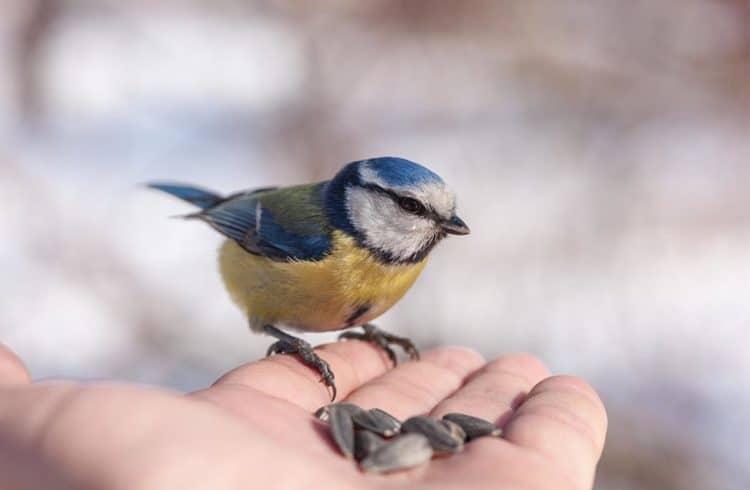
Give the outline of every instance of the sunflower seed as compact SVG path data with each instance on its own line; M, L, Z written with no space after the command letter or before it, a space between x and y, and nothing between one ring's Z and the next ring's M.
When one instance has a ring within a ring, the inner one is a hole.
M428 440L424 435L414 433L401 435L387 442L368 457L361 462L360 466L364 471L380 473L390 472L402 470L414 467L429 461L433 455L433 451Z
M449 420L438 420L437 422L447 429L453 438L458 441L462 443L466 442L466 434L464 430L457 424Z
M466 434L466 440L467 442L480 437L490 436L493 437L502 437L502 430L490 422L480 418L464 414L456 413L451 413L443 416L443 419L454 423L460 426Z
M427 437L433 450L437 453L455 453L460 452L463 448L463 441L455 439L450 430L436 420L425 416L416 416L410 418L403 423L401 428L403 433L418 433Z
M381 409L377 408L372 408L374 409L369 410L372 416L376 418L383 427L387 425L391 427L391 431L395 434L399 433L401 429L401 422L391 414Z
M328 422L329 418L329 409L328 411L329 406L323 406L318 409L314 414L315 417L324 422Z
M357 461L361 461L371 455L386 443L385 439L374 433L366 430L358 430L355 434L355 445L354 456Z
M350 403L340 402L342 403L335 403L323 406L314 412L314 416L320 420L325 422L329 422L329 414L331 407L335 406L339 409L346 410L351 414L359 412L364 411L362 408L354 404Z
M340 403L327 406L328 419L330 427L330 431L334 440L341 451L347 458L353 458L355 446L354 441L354 426L352 418L352 414L363 410L352 404Z
M372 410L356 412L353 416L354 423L361 428L371 431L386 437L391 437L399 432L401 425L399 421L385 411L378 409L370 409Z

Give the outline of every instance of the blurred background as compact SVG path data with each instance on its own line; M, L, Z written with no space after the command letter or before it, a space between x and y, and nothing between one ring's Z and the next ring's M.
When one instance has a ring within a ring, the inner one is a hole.
M489 357L524 350L542 357L554 372L584 376L601 392L610 413L610 431L597 489L737 489L750 487L750 359L747 355L750 317L750 4L744 0L477 0L421 1L162 0L156 1L0 0L0 338L27 360L34 377L121 378L191 391L205 385L236 364L261 356L271 340L249 335L244 318L225 295L216 268L216 250L222 239L205 225L168 218L190 209L182 203L138 186L151 179L181 180L224 191L329 178L343 163L372 156L398 155L424 163L442 175L459 194L461 214L474 231L470 237L445 241L409 297L379 321L380 326L412 337L421 346L468 344ZM333 338L310 335L312 343Z

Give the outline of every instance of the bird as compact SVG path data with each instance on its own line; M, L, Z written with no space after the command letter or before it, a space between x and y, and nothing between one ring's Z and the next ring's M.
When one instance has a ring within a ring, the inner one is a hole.
M203 221L226 238L219 249L219 270L225 286L231 298L246 315L252 332L268 334L276 339L266 354L296 354L303 363L317 370L335 400L337 394L334 375L328 363L315 353L311 344L284 331L321 332L363 327L363 332L346 331L338 338L370 341L382 347L395 366L397 359L391 345L401 346L411 359L419 359L419 353L411 340L383 331L371 323L400 300L416 281L435 246L449 235L467 235L470 227L456 214L456 195L436 173L415 162L400 157L378 157L348 163L328 181L284 187L266 187L243 191L224 196L200 187L169 182L150 182L147 186L179 198L200 209L182 217Z

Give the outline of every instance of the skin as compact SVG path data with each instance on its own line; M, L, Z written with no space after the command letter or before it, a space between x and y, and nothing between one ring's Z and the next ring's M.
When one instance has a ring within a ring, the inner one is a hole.
M436 459L416 469L387 476L363 474L333 449L324 425L313 418L310 413L328 402L328 393L315 372L289 356L276 356L244 365L224 375L212 387L187 395L134 385L60 382L32 383L21 360L0 344L0 489L74 488L78 489L299 488L352 489L414 488L421 489L481 488L574 490L591 488L596 465L602 452L607 423L605 409L595 391L580 379L567 376L552 376L538 360L526 354L512 355L486 362L478 353L464 348L441 348L424 353L422 362L407 362L392 370L382 352L368 343L350 341L324 345L316 350L336 370L341 399L369 408L378 406L401 418L422 412L437 416L456 410L496 421L505 429L505 439L484 438L468 444L463 454Z

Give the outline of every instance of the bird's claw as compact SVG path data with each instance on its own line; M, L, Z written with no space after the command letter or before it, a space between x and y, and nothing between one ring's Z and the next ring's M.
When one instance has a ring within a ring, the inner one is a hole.
M382 348L395 366L397 363L397 357L390 345L398 345L405 351L411 360L420 360L419 352L413 342L407 338L394 335L384 331L373 325L368 324L363 325L364 333L349 332L345 332L338 336L339 339L355 339L372 342Z
M337 394L337 390L334 381L335 377L328 363L314 352L313 347L307 342L301 339L291 337L288 339L279 340L271 345L267 351L267 356L278 354L297 354L303 363L313 368L319 372L320 376L320 382L331 388L331 401L335 401Z

